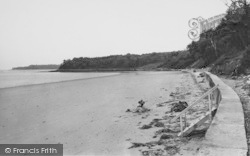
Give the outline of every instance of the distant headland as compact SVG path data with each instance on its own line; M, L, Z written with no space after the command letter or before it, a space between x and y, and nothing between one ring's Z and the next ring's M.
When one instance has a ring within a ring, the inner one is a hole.
M12 70L29 70L44 69L58 69L60 65L53 64L50 64L46 65L32 65L20 67L13 67Z

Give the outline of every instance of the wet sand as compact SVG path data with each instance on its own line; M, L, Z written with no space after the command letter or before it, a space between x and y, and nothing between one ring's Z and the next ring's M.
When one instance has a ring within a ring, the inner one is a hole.
M153 110L143 116L124 112L130 108L135 108L138 104L137 102L142 99L146 102L145 106L150 109L157 104L170 100L169 94L174 91L176 86L185 80L185 74L180 72L132 72L114 76L88 79L37 85L25 86L12 88L0 89L0 143L38 143L42 144L53 143L60 143L64 145L64 155L131 155L138 154L136 150L130 150L127 148L131 146L131 141L145 141L152 140L152 130L142 131L137 128L142 124L149 122L154 118L159 116L159 111Z

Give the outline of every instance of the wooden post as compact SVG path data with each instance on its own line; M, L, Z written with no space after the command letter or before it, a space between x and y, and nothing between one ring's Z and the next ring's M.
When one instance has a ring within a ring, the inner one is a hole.
M184 114L184 130L187 126L187 123L186 112Z
M182 118L182 114L180 117L180 124L181 134L183 134L183 127Z
M210 116L209 114L210 118L210 121L212 121L212 107L211 94L208 95L209 103L209 110Z

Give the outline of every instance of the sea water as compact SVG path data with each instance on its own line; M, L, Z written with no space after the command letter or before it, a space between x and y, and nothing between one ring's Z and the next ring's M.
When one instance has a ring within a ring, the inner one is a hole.
M103 72L98 72L78 73L69 72L71 73L53 72L48 71L50 70L0 70L0 88L5 88L21 86L27 85L40 84L56 82L59 82L72 80L85 79L100 77L115 75L119 74L118 72L108 73L110 72L101 73Z

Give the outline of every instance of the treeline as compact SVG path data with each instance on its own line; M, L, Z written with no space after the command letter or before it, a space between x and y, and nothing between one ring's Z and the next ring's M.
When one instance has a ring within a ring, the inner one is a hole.
M191 63L189 54L190 55L188 51L178 51L174 52L169 52L153 53L138 55L134 54L118 55L114 55L103 57L87 58L89 57L82 57L65 60L64 60L62 64L60 65L59 70L62 69L115 69L119 70L120 69L135 70L141 67L147 66L151 64L156 64L155 68L182 68L187 66L188 64L186 60L189 60L189 64ZM182 61L179 60L184 60Z
M43 69L58 69L59 67L59 65L51 64L47 64L49 65L32 65L21 67L17 67L11 68L14 70L28 70Z
M250 51L249 47L250 39L250 9L249 5L246 0L232 0L232 3L229 7L226 15L219 26L214 30L210 30L201 34L199 41L193 42L187 46L187 48L194 60L198 60L194 63L194 67L205 67L210 66L212 72L224 74L244 74L250 66Z
M95 69L126 69L130 70L145 69L177 69L190 67L193 68L201 68L210 67L211 71L215 73L231 75L237 75L246 73L250 67L250 7L246 0L232 0L232 2L228 8L226 15L219 26L213 30L209 30L201 34L199 40L191 42L187 47L186 51L155 53L136 55L132 54L122 55L116 55L104 57L89 58L83 57L64 60L59 69L63 70L66 69L84 69L88 70ZM150 68L143 68L148 67Z

